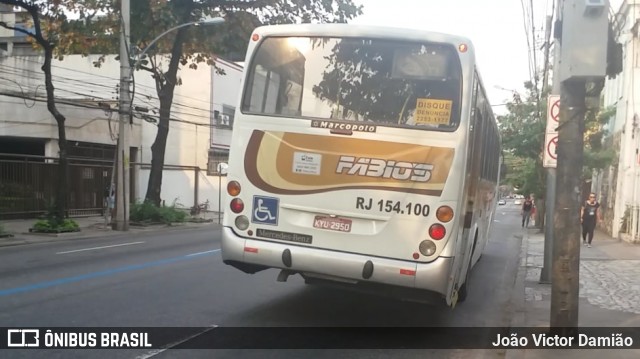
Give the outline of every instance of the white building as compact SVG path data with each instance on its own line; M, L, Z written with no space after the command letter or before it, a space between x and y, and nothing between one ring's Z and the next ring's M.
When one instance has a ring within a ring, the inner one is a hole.
M616 107L616 115L607 126L611 137L611 144L619 154L617 166L613 166L607 171L594 177L593 191L601 193L604 197L603 204L607 222L607 229L613 237L619 237L629 241L637 241L640 237L640 226L638 218L640 203L640 62L640 0L625 0L617 13L614 25L614 30L618 36L618 40L623 46L623 72L614 79L607 79L603 94L605 107L612 106Z
M219 179L212 163L225 162L228 151L231 130L241 83L242 66L218 58L215 63L225 74L218 74L214 67L201 64L196 71L185 67L178 72L182 84L176 87L172 109L169 134L166 147L161 198L169 205L175 200L187 208L209 200L211 210L218 210L219 194L225 195L218 185L227 186L224 178ZM113 161L118 132L117 91L119 83L119 62L109 55L99 69L93 65L99 56L71 55L53 63L52 70L58 109L66 118L66 131L70 156L96 160ZM43 60L40 55L27 55L25 51L16 51L24 39L15 37L13 32L8 33L0 28L0 153L37 156L58 157L58 132L56 122L48 111L45 102L44 76L40 68ZM149 72L137 71L135 75L135 97L133 105L138 115L133 120L131 135L131 159L136 165L132 174L132 198L142 200L146 194L151 158L151 146L156 138L157 124L139 118L143 113L153 119L158 117L159 103L154 81ZM0 20L12 23L16 14L0 8ZM101 168L100 173L83 170L81 177L107 176ZM100 198L96 198L89 207L102 203ZM16 176L13 181L22 181Z

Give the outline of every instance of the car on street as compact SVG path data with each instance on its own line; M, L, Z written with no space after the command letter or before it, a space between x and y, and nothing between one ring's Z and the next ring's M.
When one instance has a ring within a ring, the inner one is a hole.
M506 204L506 200L502 199L501 198L498 202L498 205L504 205Z
M521 205L522 203L522 201L518 199L514 201L514 204L517 205Z

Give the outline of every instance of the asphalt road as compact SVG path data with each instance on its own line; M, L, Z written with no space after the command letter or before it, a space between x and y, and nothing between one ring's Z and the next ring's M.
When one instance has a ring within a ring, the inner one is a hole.
M125 238L100 238L0 248L0 327L203 327L200 338L210 334L214 327L294 327L298 326L317 327L379 326L384 327L429 326L508 326L511 316L510 301L518 265L522 231L519 224L518 207L509 202L506 206L499 206L492 232L493 236L472 275L469 299L452 310L444 307L428 306L322 287L306 286L298 276L290 277L287 283L276 282L277 271L273 270L248 275L223 264L220 257L220 231L214 227L176 232L148 234ZM425 357L492 358L505 357L501 351L445 350L417 350L215 350L215 358L315 357L380 358L391 356L399 358ZM173 350L155 351L140 349L136 350L10 350L0 354L4 358L30 357L155 358L211 357L211 352L202 350Z

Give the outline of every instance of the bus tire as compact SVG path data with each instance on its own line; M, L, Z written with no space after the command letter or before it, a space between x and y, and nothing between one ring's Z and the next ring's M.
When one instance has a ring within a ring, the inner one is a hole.
M459 288L458 293L458 302L463 302L467 299L468 293L468 284L470 280L472 257L471 257L469 262L469 266L465 277L465 280L461 287Z
M468 293L468 284L470 280L472 268L473 261L473 257L476 247L478 235L478 231L476 230L474 238L474 242L469 260L468 268L465 276L465 280L461 287L459 288L458 293L458 302L463 302L467 299Z

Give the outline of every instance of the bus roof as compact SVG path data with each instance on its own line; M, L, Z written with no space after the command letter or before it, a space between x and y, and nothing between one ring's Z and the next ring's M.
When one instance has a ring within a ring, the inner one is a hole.
M407 28L390 27L367 25L341 24L288 24L286 25L272 25L262 26L255 29L254 33L264 36L326 36L371 37L391 39L402 39L414 41L425 41L440 42L456 44L466 44L469 52L473 54L474 50L472 42L468 38L450 34Z

